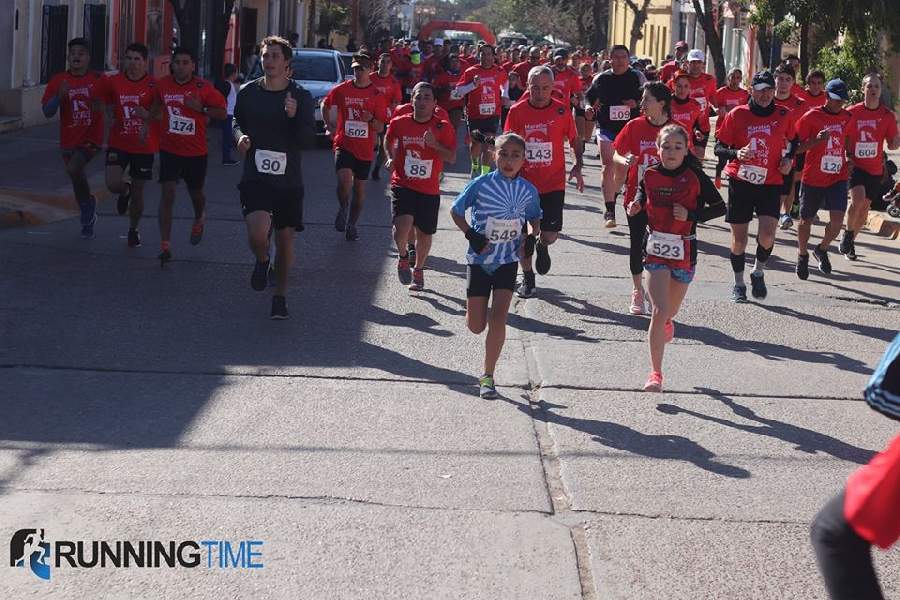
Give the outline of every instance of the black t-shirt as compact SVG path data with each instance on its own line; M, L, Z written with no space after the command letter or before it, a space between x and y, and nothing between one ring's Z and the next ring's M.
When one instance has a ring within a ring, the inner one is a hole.
M611 70L604 71L596 77L585 95L588 105L595 105L600 102L596 112L596 118L599 128L618 134L624 127L628 120L635 118L641 113L638 106L630 110L629 119L610 120L610 108L622 105L623 101L634 100L639 104L642 94L640 76L631 68L621 75L617 75Z
M291 80L286 89L278 91L267 91L262 86L264 79L260 78L247 84L238 92L234 113L233 131L237 140L241 134L249 136L251 145L244 162L241 184L249 182L261 182L278 189L288 189L301 187L303 183L301 165L301 150L315 146L314 101L309 92ZM288 118L284 108L285 98L289 92L297 102L297 109L294 118ZM258 162L256 153L266 151L265 155L261 154Z

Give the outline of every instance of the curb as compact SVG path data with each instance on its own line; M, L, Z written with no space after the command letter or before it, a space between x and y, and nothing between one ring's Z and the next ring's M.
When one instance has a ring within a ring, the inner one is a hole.
M866 228L871 232L876 235L896 241L900 241L900 222L893 220L883 213L877 212L870 212L866 224Z

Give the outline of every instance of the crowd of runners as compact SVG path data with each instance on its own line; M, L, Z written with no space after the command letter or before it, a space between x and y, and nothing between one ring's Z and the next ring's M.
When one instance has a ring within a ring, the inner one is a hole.
M449 215L467 239L467 325L475 334L487 330L481 396L496 397L494 371L504 341L507 314L513 295L530 298L552 265L550 248L563 230L565 195L570 182L583 192L585 146L593 141L602 164L603 226L617 228L616 205L620 193L630 235L628 268L634 285L626 309L634 315L649 315L650 374L643 389L661 392L663 352L675 335L674 320L697 269L697 224L723 215L731 230L732 301L747 303L746 254L751 220L758 219L749 293L759 301L767 297L766 266L775 249L777 231L792 228L798 219L797 278L809 278L809 249L822 274L831 273L830 247L844 230L837 248L848 260L856 260L855 237L865 223L869 205L884 193L885 148L900 149L896 116L882 101L882 80L876 72L864 75L863 101L848 107L850 91L844 82L813 70L800 87L794 57L751 76L733 68L722 87L707 73L704 52L679 41L674 58L660 68L632 58L626 46L615 46L605 55L535 46L501 49L485 44L461 48L439 39L426 43L395 42L353 55L352 78L334 87L317 107L310 94L291 78L292 47L286 40L271 35L259 44L263 76L237 88L231 68L224 88L196 76L193 52L180 46L173 51L170 75L157 79L147 73L147 48L137 43L127 47L122 71L110 77L90 71L89 44L81 38L69 41L68 70L52 77L42 100L47 118L59 112L62 155L81 213L81 236L92 239L97 214L84 166L102 149L106 128L106 185L118 197L117 210L129 218L128 247L141 245L139 228L156 153L160 156L159 258L163 266L174 257L170 233L177 182L184 180L195 212L189 243L201 243L206 216L204 189L208 153L206 129L210 119L224 124L225 137L244 157L238 193L255 262L250 281L254 291L273 287L271 318L287 319L287 293L295 232L303 228L302 150L314 146L317 109L333 142L337 200L334 227L350 241L357 241L367 179L389 173L398 279L412 291L424 290L428 256L438 223L445 164L457 162L459 129L464 124L472 180L453 202ZM701 165L713 136L717 175L708 178ZM829 214L821 236L811 243L812 228L821 210ZM236 164L225 147L222 164ZM719 193L727 177L727 202Z

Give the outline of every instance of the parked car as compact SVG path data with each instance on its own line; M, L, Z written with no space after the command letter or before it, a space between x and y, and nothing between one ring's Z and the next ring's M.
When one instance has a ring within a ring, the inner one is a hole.
M293 58L291 63L292 73L292 79L312 94L316 106L315 115L317 134L325 137L325 129L320 107L321 102L332 88L346 80L350 72L345 67L340 52L334 50L307 48L299 48L293 50Z

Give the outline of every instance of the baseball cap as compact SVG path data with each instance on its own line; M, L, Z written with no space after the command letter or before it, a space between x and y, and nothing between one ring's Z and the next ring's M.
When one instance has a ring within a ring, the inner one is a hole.
M557 48L553 53L553 58L561 57L565 58L569 56L569 52L567 49L563 48Z
M359 67L368 68L372 68L373 63L372 59L368 54L360 53L353 55L352 59L351 68Z
M849 100L849 93L846 84L840 79L832 79L826 84L825 89L829 99L836 100L842 100L846 101Z
M687 59L689 61L698 61L705 62L706 58L704 52L698 49L693 49L689 51Z
M675 50L680 50L686 49L690 48L687 42L682 40L683 41L678 41L675 45Z
M771 72L766 69L755 74L752 80L752 86L754 90L762 90L768 88L775 88L775 79Z
M444 41L443 38L435 38L433 42L433 45L436 46L442 46L444 45Z

